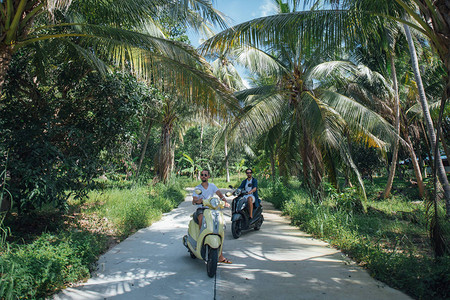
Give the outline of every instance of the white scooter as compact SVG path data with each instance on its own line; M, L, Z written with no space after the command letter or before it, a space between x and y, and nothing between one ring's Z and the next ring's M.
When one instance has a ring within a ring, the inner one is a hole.
M221 209L225 208L225 202L215 197L211 197L211 198L203 200L203 206L208 208L204 210L201 227L199 229L199 225L192 217L189 225L188 234L183 237L183 243L187 248L192 259L198 258L204 260L206 263L207 273L209 277L214 277L216 273L218 261L223 246L225 221ZM201 195L201 190L195 190L195 194Z

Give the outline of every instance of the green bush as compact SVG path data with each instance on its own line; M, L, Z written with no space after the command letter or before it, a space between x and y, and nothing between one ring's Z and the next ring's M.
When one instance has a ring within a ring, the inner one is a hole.
M0 268L1 272L0 283L0 299L14 299L43 298L58 289L63 288L68 282L75 282L89 277L90 268L97 259L97 257L105 250L103 237L85 232L62 232L57 234L44 234L31 244L19 246L13 246L0 257Z
M341 194L331 193L321 204L310 201L306 192L296 190L291 197L282 202L283 211L291 217L292 223L298 226L303 230L327 241L345 252L368 269L374 277L419 299L448 299L450 294L450 276L448 272L450 268L450 256L434 260L426 255L422 255L416 252L416 246L408 241L412 236L426 236L425 224L420 217L414 217L417 209L410 202L402 203L398 198L394 203L374 202L372 203L383 210L371 209L368 214L361 214L352 204L355 195L351 190ZM418 212L419 216L424 214L423 209ZM392 250L388 245L394 245ZM401 246L398 252L396 246Z
M181 185L176 182L168 185L158 184L154 186L140 185L135 185L130 188L123 189L118 187L102 191L90 191L88 202L94 204L94 210L100 217L105 218L113 223L118 235L125 237L138 229L146 227L159 218L163 213L171 210L184 200L184 195Z
M258 192L260 197L267 201L271 202L275 207L279 209L283 207L284 202L292 197L292 190L287 187L285 183L284 183L278 178L274 180L265 180L263 179L259 181L258 186L259 190Z
M107 249L108 239L105 235L95 234L85 231L73 231L44 233L29 244L2 244L0 248L0 299L42 299L69 284L89 278L89 272L99 255ZM160 217L163 212L168 212L184 200L184 193L180 184L176 182L168 185L158 184L154 186L138 185L130 185L126 183L110 183L114 188L91 191L88 198L82 201L78 198L72 199L68 203L82 210L82 214L86 217L91 214L96 215L94 219L104 218L104 224L93 223L97 226L112 226L120 237L124 238L139 229L147 226Z

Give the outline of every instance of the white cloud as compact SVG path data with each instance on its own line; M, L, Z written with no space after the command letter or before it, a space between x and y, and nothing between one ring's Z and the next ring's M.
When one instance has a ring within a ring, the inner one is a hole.
M272 0L264 0L263 4L261 5L260 5L258 13L260 14L257 17L272 15L276 13L276 8Z

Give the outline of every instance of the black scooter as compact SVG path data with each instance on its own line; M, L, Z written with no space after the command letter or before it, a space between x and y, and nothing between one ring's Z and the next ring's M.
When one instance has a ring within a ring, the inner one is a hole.
M257 207L253 207L253 217L254 218L250 219L249 215L247 199L245 199L246 191L238 188L231 193L229 191L226 195L229 197L233 195L236 196L233 200L232 205L232 234L235 239L239 238L243 230L248 230L250 229L259 230L264 220L262 213L263 209L261 204ZM228 187L233 188L232 185Z

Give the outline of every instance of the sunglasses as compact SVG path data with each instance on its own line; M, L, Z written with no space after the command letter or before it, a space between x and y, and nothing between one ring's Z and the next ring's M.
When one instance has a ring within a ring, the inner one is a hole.
M252 172L246 172L246 174L252 174Z
M207 174L202 174L199 176L203 177L207 177L209 175Z

